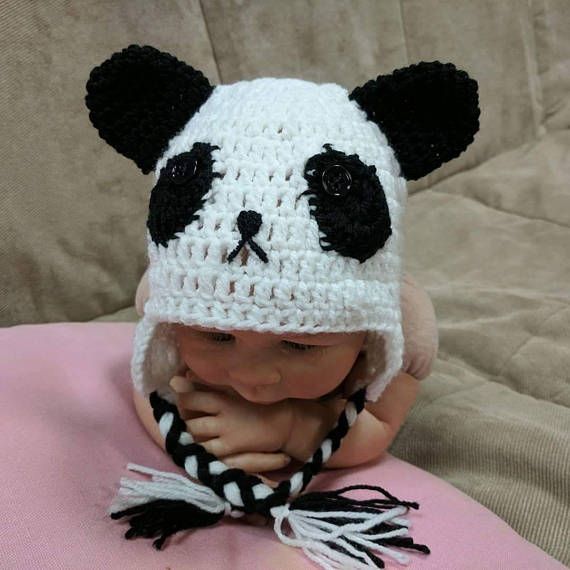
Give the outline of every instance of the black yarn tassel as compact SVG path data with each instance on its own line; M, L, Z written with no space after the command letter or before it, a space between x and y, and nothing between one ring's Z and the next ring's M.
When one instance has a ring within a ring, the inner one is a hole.
M125 532L124 538L129 539L141 536L147 538L160 537L152 542L155 549L160 550L168 537L181 530L210 526L216 524L224 515L223 511L216 513L207 512L192 504L182 500L159 499L125 509L121 511L116 511L110 515L112 519L118 519L124 516L130 516L129 524L131 528Z
M290 510L298 509L319 512L335 511L356 512L381 513L398 506L416 509L420 508L418 503L399 500L381 487L368 485L352 485L337 490L320 492L307 492L296 497L290 504ZM427 545L415 544L412 537L393 536L395 537L370 539L370 541L385 547L391 546L412 549L429 555L431 551ZM341 496L343 493L355 489L363 489L377 491L384 495L387 499L370 499L358 500ZM364 537L405 527L386 521L372 527L365 531L360 531ZM372 553L370 548L346 538L344 539L353 547L368 555L378 568L385 568L384 561ZM353 518L333 516L321 520L340 526L356 522ZM328 546L347 555L354 557L354 555L333 541L325 541Z

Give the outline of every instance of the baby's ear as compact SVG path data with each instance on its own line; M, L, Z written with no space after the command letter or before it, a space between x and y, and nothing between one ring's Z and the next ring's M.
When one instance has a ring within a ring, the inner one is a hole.
M137 288L135 299L135 305L137 314L141 317L144 315L144 306L149 296L148 272L148 268L141 278Z
M408 180L416 180L426 175L444 163L460 155L470 144L479 128L478 83L464 71L458 70L453 64L436 61L418 63L396 70L388 75L381 75L354 89L348 98L356 101L369 120L377 124L394 151L404 178Z

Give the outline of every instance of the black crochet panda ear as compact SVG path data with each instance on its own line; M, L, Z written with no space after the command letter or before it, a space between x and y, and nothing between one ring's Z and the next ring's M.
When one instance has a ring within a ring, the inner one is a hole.
M436 61L418 63L394 71L389 75L379 76L354 89L349 96L366 112L368 119L376 123L387 138L401 167L403 177L409 180L416 180L431 172L444 163L460 155L474 139L475 134L479 128L478 85L465 71L457 70L453 64Z
M86 85L87 92L85 102L90 111L89 116L92 123L102 138L118 152L133 160L144 174L148 174L165 151L169 142L184 126L209 97L214 89L202 72L179 60L170 54L162 52L151 46L131 45L121 51L115 53L100 65L92 69Z

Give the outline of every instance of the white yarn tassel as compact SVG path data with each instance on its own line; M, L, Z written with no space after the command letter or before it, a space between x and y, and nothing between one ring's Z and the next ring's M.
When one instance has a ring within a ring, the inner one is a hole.
M399 505L388 510L373 510L367 501L361 502L367 505L369 510L350 509L359 505L357 501L341 498L341 508L336 510L333 505L347 488L338 491L314 493L298 497L291 503L272 507L270 512L274 519L274 532L284 544L301 548L306 555L326 570L364 569L383 567L383 562L371 551L377 551L392 558L401 564L408 564L411 559L407 556L379 542L406 535L410 526L409 521L402 517L408 510L406 506ZM127 469L153 476L151 481L121 478L121 486L108 512L114 519L129 515L129 510L135 511L138 516L130 521L132 527L125 535L125 539L137 536L160 536L153 544L157 550L161 548L166 538L178 530L214 524L226 515L237 517L245 515L240 511L233 511L229 501L224 500L208 487L179 474L160 471L129 462ZM423 545L414 545L410 538L408 546L429 553L429 549ZM293 535L286 535L282 528L285 520L289 525ZM307 509L302 506L315 506L316 510ZM173 527L170 521L177 521Z
M332 570L352 568L361 569L378 568L368 554L353 547L347 540L360 544L372 550L376 550L391 557L401 564L408 564L410 560L409 556L400 553L390 548L376 544L371 539L387 538L407 534L410 523L399 516L408 512L405 507L400 506L381 513L328 511L323 512L294 509L290 509L289 504L271 508L271 513L275 517L274 530L282 542L288 545L302 548L305 554L326 570ZM396 524L405 527L373 535L363 532L378 525L383 522ZM355 519L355 522L338 525L323 520L322 519L336 517L347 519ZM293 535L288 537L282 530L283 521L289 522ZM346 554L327 545L325 542L332 542L352 554Z
M212 513L218 513L222 512L235 518L243 516L244 512L232 511L230 503L222 499L212 490L206 486L195 482L187 476L174 473L164 472L129 462L127 466L129 470L152 475L152 481L146 481L122 477L120 481L121 486L109 510L108 514L157 499L180 500L193 504L203 510Z

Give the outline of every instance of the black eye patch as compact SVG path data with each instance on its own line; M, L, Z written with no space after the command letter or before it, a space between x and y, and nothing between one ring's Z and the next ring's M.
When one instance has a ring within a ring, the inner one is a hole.
M168 241L176 237L175 233L183 231L186 226L199 217L195 214L203 207L203 198L210 189L214 178L221 177L221 173L213 172L213 159L211 155L212 151L220 148L208 143L196 142L190 151L182 153L169 159L160 172L159 178L151 193L149 205L149 212L147 224L153 243L167 245Z
M320 240L321 248L325 251L333 250L341 255L357 259L362 263L382 248L392 233L390 216L384 191L376 172L376 167L364 164L356 154L349 155L332 149L331 144L324 144L326 151L310 157L305 165L304 176L310 188L302 193L310 195L308 200L312 209L311 213L325 237Z

